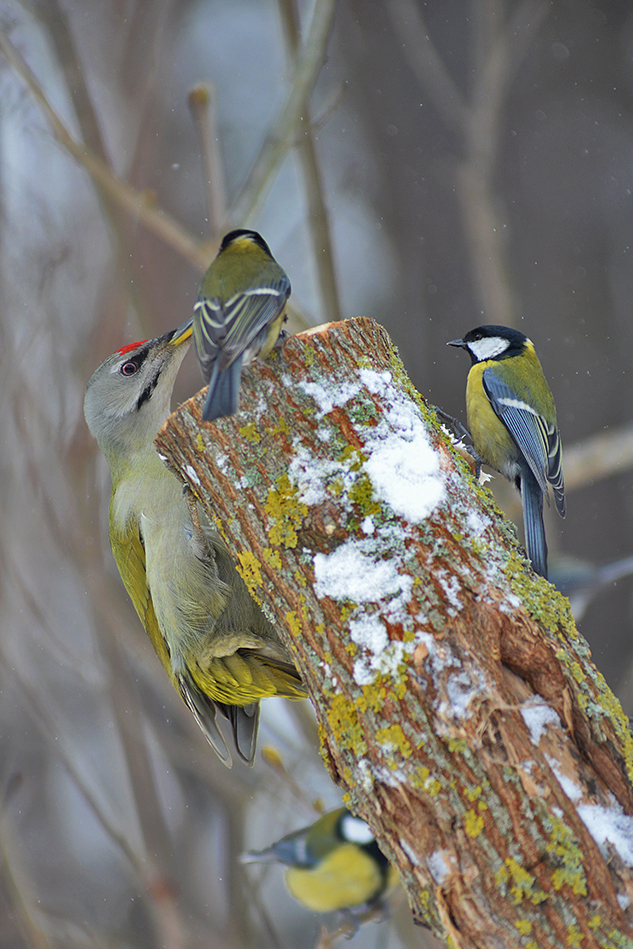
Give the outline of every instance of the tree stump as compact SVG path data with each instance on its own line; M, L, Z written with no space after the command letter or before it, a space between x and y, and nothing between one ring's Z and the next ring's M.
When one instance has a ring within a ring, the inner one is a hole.
M239 414L212 424L201 423L202 392L178 408L158 435L157 448L219 527L253 596L279 629L307 685L319 721L323 759L352 809L370 824L385 852L399 868L414 915L455 947L486 949L633 946L633 742L628 722L575 628L567 600L531 570L510 525L438 425L431 409L413 387L384 328L367 318L318 327L290 338L265 361L243 372Z

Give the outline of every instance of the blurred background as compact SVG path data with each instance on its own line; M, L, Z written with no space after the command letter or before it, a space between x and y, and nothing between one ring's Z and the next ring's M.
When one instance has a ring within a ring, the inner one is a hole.
M633 13L629 2L576 0L383 0L42 0L0 4L0 367L1 431L0 638L0 947L331 947L340 941L336 918L318 918L291 901L280 868L241 867L235 860L243 849L259 849L341 802L318 757L316 728L307 703L265 702L259 747L273 747L284 765L223 768L161 670L116 573L107 538L108 471L82 420L83 387L98 364L117 347L174 328L190 314L201 274L230 226L260 229L293 283L293 329L364 314L387 326L420 393L465 421L464 388L470 361L444 344L483 322L514 324L533 339L557 402L568 489L568 519L548 518L552 573L582 587L575 604L596 662L630 714L633 710L633 587L629 578L597 568L633 554L633 318L633 197ZM350 945L375 949L440 945L411 923L404 898L395 895L390 920L362 927ZM175 396L185 399L202 385L195 359L186 357ZM518 499L499 477L491 485L507 512L520 521Z

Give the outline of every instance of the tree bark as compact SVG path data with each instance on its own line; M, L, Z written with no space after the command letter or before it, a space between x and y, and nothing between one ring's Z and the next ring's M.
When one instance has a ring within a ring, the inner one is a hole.
M384 328L361 318L317 328L290 338L265 361L243 372L239 414L211 425L201 423L202 392L178 408L158 435L157 448L219 526L253 595L277 625L306 683L319 720L323 760L354 811L367 820L400 872L414 915L455 947L486 949L633 946L633 787L633 741L628 722L575 628L567 600L531 569L508 522L437 424L432 410L413 387Z

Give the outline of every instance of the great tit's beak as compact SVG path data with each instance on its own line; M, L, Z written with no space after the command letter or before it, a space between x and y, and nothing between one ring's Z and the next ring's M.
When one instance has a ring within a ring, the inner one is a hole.
M447 342L447 345L455 347L464 348L466 348L466 345L463 339L457 339Z
M178 346L180 345L191 337L193 329L193 315L190 318L173 331L172 335L169 341L169 346Z

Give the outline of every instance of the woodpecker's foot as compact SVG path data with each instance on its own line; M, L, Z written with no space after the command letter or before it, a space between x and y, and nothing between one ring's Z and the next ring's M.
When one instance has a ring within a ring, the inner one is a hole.
M183 494L185 498L189 512L192 524L193 536L194 540L199 544L201 550L206 549L206 541L203 529L200 522L196 496L189 485L183 485Z

